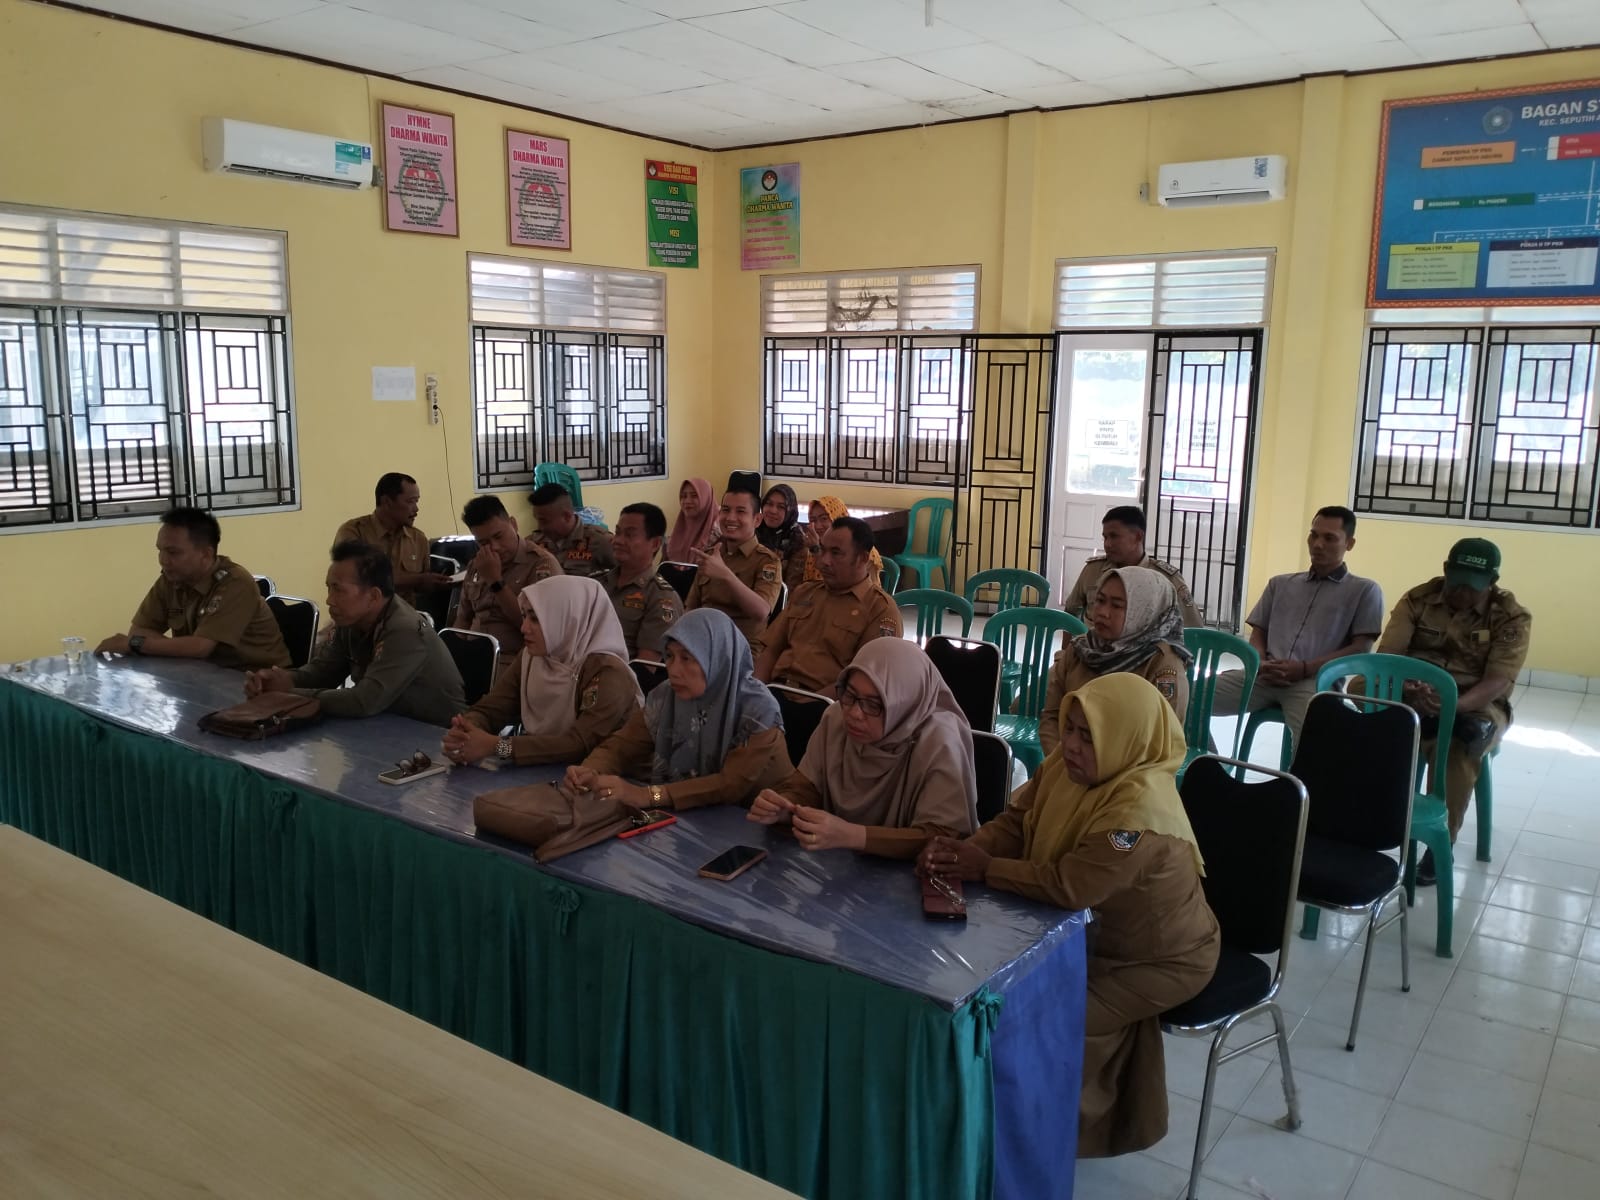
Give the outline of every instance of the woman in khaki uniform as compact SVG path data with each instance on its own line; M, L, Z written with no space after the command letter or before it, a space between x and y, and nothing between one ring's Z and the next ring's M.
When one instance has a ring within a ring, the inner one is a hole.
M1094 678L1115 672L1129 672L1149 680L1171 705L1181 727L1186 714L1188 695L1187 667L1192 657L1184 642L1182 616L1175 590L1165 576L1150 568L1124 567L1106 572L1088 612L1089 631L1065 643L1056 656L1048 680L1039 728L1040 746L1047 755L1059 742L1059 714L1063 698Z
M912 859L931 834L964 835L976 827L976 781L970 725L932 663L916 644L896 638L877 638L862 647L838 680L838 702L828 707L798 767L785 781L757 795L748 818L762 824L792 823L797 842L807 851L847 848L888 857Z
M490 692L454 720L444 739L444 754L458 763L477 762L493 755L521 766L580 760L636 713L643 698L629 663L623 632L607 593L598 580L566 574L543 579L523 589L519 597L524 645L518 658L500 673ZM520 722L522 733L502 738L499 729Z
M1159 1015L1199 993L1213 976L1220 948L1220 930L1202 892L1203 864L1173 779L1186 754L1183 733L1170 707L1147 680L1122 672L1093 680L1068 697L1061 716L1062 740L1031 781L1015 793L1007 810L964 842L937 837L918 858L920 872L960 876L1068 909L1093 909L1087 968L1087 995L1078 1154L1096 1158L1142 1150L1163 1138L1167 1125L1167 1093Z
M754 677L750 646L731 619L719 610L702 608L686 613L668 631L665 644L666 682L652 689L642 710L635 710L625 725L566 773L569 786L640 807L684 809L711 805L747 803L761 789L787 777L791 771L778 704L765 685ZM628 782L624 776L650 781L642 785Z

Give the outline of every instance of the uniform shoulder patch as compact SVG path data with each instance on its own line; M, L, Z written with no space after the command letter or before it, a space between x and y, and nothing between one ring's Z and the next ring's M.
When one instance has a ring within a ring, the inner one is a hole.
M878 624L878 636L887 638L899 636L893 626L890 622L885 621Z
M594 682L582 694L580 701L580 712L588 712L598 704L600 693L599 682Z
M1169 673L1163 673L1156 678L1154 684L1158 691L1169 701L1175 699L1176 689L1176 676Z
M776 566L772 565L767 565L762 568L759 577L762 582L773 582L777 580L778 576L778 571Z
M1113 848L1123 852L1131 851L1136 845L1142 835L1141 831L1121 830L1108 831L1108 838Z

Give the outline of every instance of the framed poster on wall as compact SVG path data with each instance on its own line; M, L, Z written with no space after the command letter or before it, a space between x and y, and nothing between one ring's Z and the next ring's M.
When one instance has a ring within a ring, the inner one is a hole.
M508 240L512 246L565 250L571 250L570 144L567 140L536 133L506 129L506 158L508 218Z
M1384 105L1368 289L1368 307L1426 307L1491 304L1547 305L1591 302L1600 298L1600 79L1570 83L1391 101Z
M384 103L381 107L385 225L387 230L453 236L458 236L457 177L453 119L451 115Z

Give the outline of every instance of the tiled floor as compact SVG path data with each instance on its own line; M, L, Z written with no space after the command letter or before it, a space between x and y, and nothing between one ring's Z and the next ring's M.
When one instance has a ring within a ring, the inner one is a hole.
M1600 1197L1600 709L1600 696L1518 688L1515 725L1494 766L1494 861L1475 862L1472 818L1459 839L1454 959L1434 958L1435 894L1421 890L1411 915L1412 991L1399 992L1398 923L1380 935L1355 1052L1343 1049L1360 961L1359 922L1323 914L1320 942L1294 941L1282 997L1291 1028L1291 1060L1301 1099L1303 1125L1293 1134L1273 1126L1285 1110L1275 1055L1261 1050L1222 1067L1199 1195L1207 1200L1595 1200ZM1080 1163L1075 1180L1078 1200L1173 1200L1183 1194L1196 1126L1206 1047L1204 1040L1166 1039L1171 1120L1168 1138L1144 1154ZM1277 748L1258 740L1256 759L1275 762Z

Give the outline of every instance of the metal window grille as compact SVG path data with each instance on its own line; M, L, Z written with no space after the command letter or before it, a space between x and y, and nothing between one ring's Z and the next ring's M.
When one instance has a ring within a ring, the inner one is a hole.
M1600 449L1600 400L1595 379L1600 368L1600 327L1487 326L1407 328L1375 326L1369 331L1367 378L1358 451L1353 507L1362 512L1397 513L1487 522L1592 527L1597 523L1597 455Z
M1266 323L1269 309L1273 254L1267 250L1240 253L1164 256L1139 259L1060 260L1057 264L1057 329L1258 327Z
M0 527L63 524L156 513L178 502L218 509L288 506L297 503L284 236L278 233L192 226L0 206Z
M481 489L531 486L538 462L555 461L572 466L584 480L659 477L665 475L665 276L655 273L629 272L483 255L469 255L477 480Z
M973 378L973 349L961 335L976 328L978 272L975 268L928 268L804 276L769 276L762 279L764 342L764 470L771 475L950 487L957 477L965 444L963 417Z

